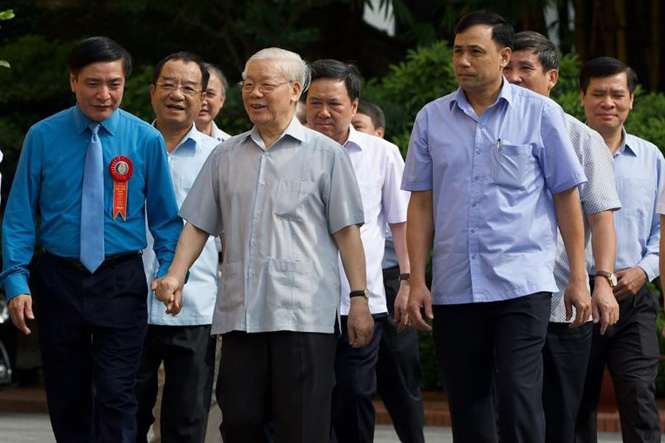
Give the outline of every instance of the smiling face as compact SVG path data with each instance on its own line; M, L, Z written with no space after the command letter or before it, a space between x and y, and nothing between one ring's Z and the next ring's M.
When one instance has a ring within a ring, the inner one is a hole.
M210 72L210 76L201 108L196 118L196 122L197 126L206 127L219 113L226 99L221 79L211 70Z
M345 143L348 138L351 121L357 112L358 99L351 101L345 82L337 79L319 78L312 82L307 93L306 107L307 121L310 128L326 135L341 144Z
M93 63L83 67L76 75L70 72L70 87L76 96L78 104L82 112L93 121L101 121L111 116L122 100L125 82L122 59L114 61Z
M376 127L372 119L369 115L359 112L357 112L353 118L351 123L357 131L377 136L378 137L383 138L384 134L384 128L380 127Z
M284 70L280 68L280 63L289 63L276 60L269 60L259 59L251 62L247 67L244 81L246 85L254 85L250 90L242 89L242 96L245 109L252 123L256 125L259 131L282 132L289 124L293 118L295 111L295 104L300 96L301 84L287 77ZM261 92L262 86L268 86L269 92Z
M459 85L467 94L480 94L491 93L501 87L503 68L509 63L511 50L507 47L502 47L492 39L492 26L479 24L470 27L455 35L453 51L453 65L456 78Z
M558 79L558 72L556 69L544 70L541 62L538 56L529 50L512 51L510 63L504 69L504 75L509 82L526 88L543 95L548 96Z
M581 92L581 104L584 109L588 124L593 129L597 131L602 135L611 135L621 130L633 105L634 96L629 90L626 72L624 72L606 77L592 77L586 91Z
M202 74L198 64L181 60L168 60L163 67L155 85L150 85L151 102L157 118L157 124L159 128L182 129L191 127L201 108L203 97L201 89Z

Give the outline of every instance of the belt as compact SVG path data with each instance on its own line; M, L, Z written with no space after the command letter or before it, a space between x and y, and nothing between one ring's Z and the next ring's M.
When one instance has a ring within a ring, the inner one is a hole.
M142 251L130 251L107 256L98 269L107 266L123 262L142 255ZM62 257L44 250L43 254L51 259L65 263L74 268L80 271L84 271L89 272L89 270L81 263L79 259Z

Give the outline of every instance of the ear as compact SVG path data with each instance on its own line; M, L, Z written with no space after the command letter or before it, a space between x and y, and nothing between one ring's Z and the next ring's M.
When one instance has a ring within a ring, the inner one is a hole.
M629 109L632 110L633 108L634 97L634 93L630 93L630 100Z
M220 102L220 109L223 108L224 105L226 100L226 96L225 93L221 95Z
M77 76L74 74L70 72L70 87L72 92L76 93L76 88Z
M356 115L358 107L359 101L359 99L357 98L353 100L353 101L351 104L352 117Z
M554 69L550 69L546 74L547 78L547 88L548 92L552 90L553 87L557 84L559 76L559 74L558 70Z
M154 84L151 84L149 88L149 90L151 101L152 101L156 88Z
M381 138L384 138L385 132L385 128L381 127L375 129L375 135Z
M301 94L302 89L302 85L298 82L293 82L292 93L291 99L292 105L296 103L298 101Z
M507 47L504 47L500 52L500 63L501 73L503 73L504 68L508 65L511 60L511 56L512 52L511 48Z

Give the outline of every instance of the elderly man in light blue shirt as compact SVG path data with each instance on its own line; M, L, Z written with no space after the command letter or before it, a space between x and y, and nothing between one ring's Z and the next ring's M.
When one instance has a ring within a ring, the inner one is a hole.
M637 79L635 72L621 61L608 57L601 57L586 62L580 72L581 100L589 126L600 133L614 159L616 183L622 207L614 216L617 236L616 275L611 275L614 295L620 307L619 321L603 335L595 327L580 410L577 417L576 442L596 442L598 403L605 364L611 374L615 389L619 411L623 442L661 441L660 421L655 399L655 380L658 370L659 351L656 327L659 305L657 296L649 289L648 283L659 276L658 260L660 233L659 209L657 203L665 182L665 160L657 146L625 132L624 124L632 108ZM601 266L592 265L589 273L597 280L603 278Z
M418 327L431 329L421 318L420 307L434 320L434 340L450 404L454 439L461 441L486 442L506 441L515 442L535 442L544 441L544 417L542 405L542 351L549 317L551 293L557 289L553 274L558 223L571 264L571 277L566 298L577 307L576 325L588 319L590 304L584 267L582 218L577 188L586 179L569 140L561 107L546 97L510 84L501 75L510 59L513 29L502 17L490 12L477 12L462 18L456 28L453 63L460 89L425 106L418 115L412 132L402 187L412 192L407 219L407 243L411 265L409 315ZM425 266L429 249L433 249L432 294L425 285Z
M185 290L185 311L182 316L174 317L166 313L163 305L150 290L148 297L148 326L141 363L137 376L136 394L139 405L137 416L138 440L145 441L150 427L155 419L152 412L157 399L160 364L164 363L164 388L157 410L160 414L158 423L162 441L204 441L214 373L215 340L210 333L213 312L217 291L218 254L213 237L209 238L199 258L192 267ZM217 144L216 140L199 132L194 125L194 120L201 107L203 92L208 80L208 73L201 59L191 53L179 52L168 56L158 63L150 90L152 105L156 115L154 125L161 133L165 141L169 167L178 206L182 204L204 163ZM149 247L144 251L143 260L147 280L152 281L156 276L160 265Z

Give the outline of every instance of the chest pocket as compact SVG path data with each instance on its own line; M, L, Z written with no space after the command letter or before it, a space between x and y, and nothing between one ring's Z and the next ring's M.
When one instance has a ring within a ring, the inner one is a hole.
M493 147L494 159L492 169L492 176L495 184L511 188L522 188L524 184L525 174L532 166L533 159L532 148L530 144L522 145L502 144L499 149Z
M314 192L314 182L283 179L278 183L275 199L274 210L274 214L279 216L296 220L302 220L302 210L299 210Z
M622 206L621 211L629 215L645 219L650 219L654 213L653 200L655 193L656 181L640 177L621 177L618 183ZM630 198L625 197L630 194Z

